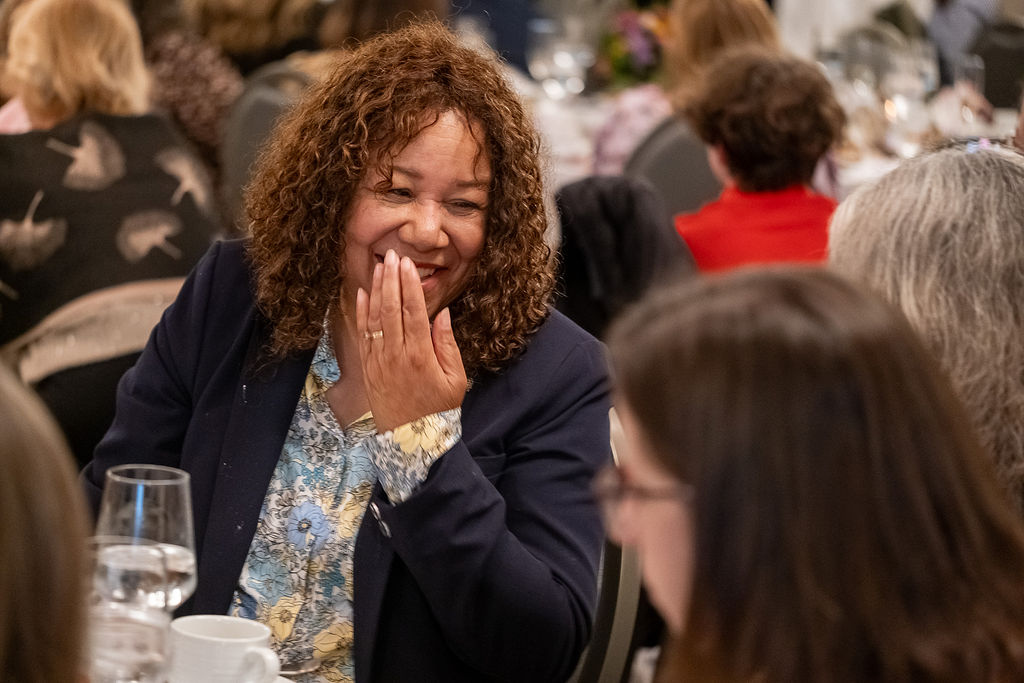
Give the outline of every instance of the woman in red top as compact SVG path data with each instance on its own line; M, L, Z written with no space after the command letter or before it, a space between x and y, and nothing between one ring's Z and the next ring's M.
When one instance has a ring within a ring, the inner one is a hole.
M710 66L684 114L708 148L710 165L725 187L720 197L692 214L676 215L675 227L688 245L701 271L721 270L752 263L781 262L822 262L826 255L828 221L836 205L832 199L814 193L809 187L817 162L839 138L846 118L825 76L811 62L757 48L745 47L725 53Z

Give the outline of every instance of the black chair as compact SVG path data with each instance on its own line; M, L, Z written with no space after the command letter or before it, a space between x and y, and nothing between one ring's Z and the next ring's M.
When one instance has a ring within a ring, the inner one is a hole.
M599 595L591 639L568 683L619 683L624 679L627 667L631 658L633 637L641 592L641 578L639 560L634 550L621 548L606 541L599 571ZM621 426L613 408L609 413L613 457L618 464L622 440Z

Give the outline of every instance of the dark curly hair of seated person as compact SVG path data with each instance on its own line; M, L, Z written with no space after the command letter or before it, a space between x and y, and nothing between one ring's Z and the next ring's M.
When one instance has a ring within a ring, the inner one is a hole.
M437 22L428 22L381 35L339 55L331 74L311 89L281 122L257 161L246 199L258 306L273 327L271 350L276 356L315 347L323 331L323 323L342 290L346 224L358 184L379 167L389 178L393 157L446 111L455 111L480 128L480 147L493 167L484 245L463 291L451 305L453 327L468 375L500 368L524 349L530 336L546 318L554 280L550 251L544 237L547 224L544 210L539 137L494 53L478 53Z
M757 47L746 46L725 51L708 66L683 114L706 145L722 148L729 171L740 190L750 192L774 191L798 184L810 184L817 162L840 138L845 121L845 115L826 77L817 66L806 60Z

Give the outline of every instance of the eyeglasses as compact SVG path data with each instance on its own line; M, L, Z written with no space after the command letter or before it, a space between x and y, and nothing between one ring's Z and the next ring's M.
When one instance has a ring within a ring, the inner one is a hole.
M600 506L607 532L614 539L618 539L622 503L628 499L649 502L661 501L666 502L671 501L687 503L692 500L694 492L692 485L680 484L656 488L633 485L625 481L620 470L612 465L608 465L598 472L593 481L592 488L593 493Z

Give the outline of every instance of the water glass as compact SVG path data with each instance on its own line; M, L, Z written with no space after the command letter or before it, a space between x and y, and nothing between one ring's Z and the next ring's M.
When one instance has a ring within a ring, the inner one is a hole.
M101 602L90 606L88 626L89 660L87 669L90 683L164 683L168 674L170 645L170 616L166 611L122 602Z
M135 600L142 592L148 605L174 610L193 593L196 581L195 551L189 474L179 469L153 465L123 465L108 469L93 544L96 559L94 585L103 597L114 600Z

